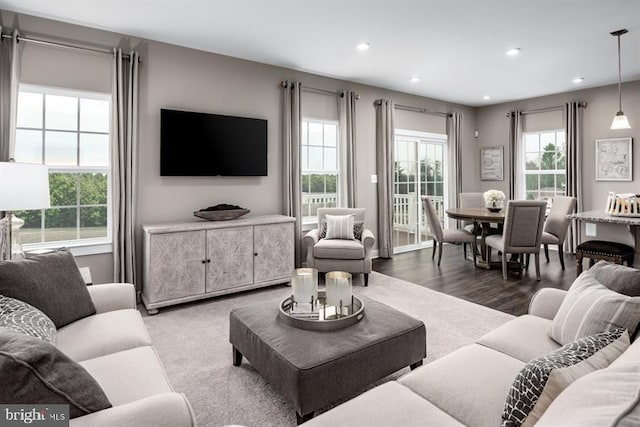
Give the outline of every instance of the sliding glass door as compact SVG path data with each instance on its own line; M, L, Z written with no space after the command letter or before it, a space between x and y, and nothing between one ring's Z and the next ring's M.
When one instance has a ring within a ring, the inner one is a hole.
M444 224L444 214L447 203L446 161L447 143L446 135L410 131L396 130L395 138L394 165L394 253L424 248L427 244L428 223L420 200L423 195L431 196L440 219Z

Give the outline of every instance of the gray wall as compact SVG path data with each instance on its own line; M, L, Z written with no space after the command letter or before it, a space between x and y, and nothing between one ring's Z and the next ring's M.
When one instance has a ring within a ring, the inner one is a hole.
M473 132L476 127L475 109L426 98L319 76L152 41L145 41L116 34L29 16L0 11L0 22L5 28L18 27L24 34L85 43L94 45L132 47L141 52L143 62L140 68L139 188L137 224L171 221L190 221L194 210L221 202L237 204L251 209L254 214L280 213L282 209L280 127L280 81L286 79L302 81L304 85L333 91L352 89L360 95L357 108L357 204L367 209L367 226L376 232L376 185L369 182L375 171L375 114L373 103L377 98L389 98L398 103L438 111L461 111L464 116L464 152L475 146ZM268 177L209 177L203 178L159 177L159 147L160 109L164 107L268 119ZM22 75L25 82L89 90L108 91L111 86L110 77L111 65L108 57L67 52L59 49L38 47L25 43L23 47ZM445 132L444 120L427 115L398 111L398 127L441 133ZM328 96L304 93L303 113L312 117L322 115L330 119L336 112L334 101ZM91 267L95 283L110 281L111 254L78 257L79 264ZM477 185L477 160L466 155L463 160L463 190L475 190Z
M604 209L608 191L623 193L631 192L638 193L640 189L640 149L634 149L633 153L635 168L632 182L611 182L595 181L595 139L618 137L633 137L635 145L640 137L640 81L623 83L623 109L631 123L632 129L626 130L611 130L610 125L618 106L617 85L613 85L530 99L484 107L477 109L477 121L480 134L473 155L475 159L479 159L479 148L486 146L505 146L505 180L501 182L480 181L478 173L478 190L483 191L494 188L508 192L508 140L509 120L504 114L515 109L530 110L561 105L571 101L586 101L588 105L584 112L582 163L583 169L583 210ZM529 131L547 129L564 128L563 111L538 114L526 115L523 122L524 129ZM597 238L631 243L632 239L623 227L597 224Z

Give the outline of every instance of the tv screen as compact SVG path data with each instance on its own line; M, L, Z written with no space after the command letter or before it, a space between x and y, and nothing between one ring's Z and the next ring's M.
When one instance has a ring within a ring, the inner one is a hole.
M267 176L267 120L163 109L161 109L161 176Z

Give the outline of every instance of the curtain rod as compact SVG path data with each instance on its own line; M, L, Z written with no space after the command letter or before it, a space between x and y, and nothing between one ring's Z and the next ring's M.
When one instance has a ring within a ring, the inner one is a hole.
M73 50L88 51L102 54L113 55L113 51L108 49L95 48L67 43L57 42L42 39L32 38L21 36L17 36L18 42L27 42L40 45L49 46ZM2 38L6 38L11 39L13 36L9 34L1 34ZM123 59L128 60L130 59L130 55L122 54ZM142 61L139 56L138 62L141 63Z
M344 97L343 92L343 91L338 92L334 92L329 90L322 89L310 87L302 85L302 90L305 91L332 96ZM284 88L289 81L283 81L280 85ZM353 94L355 95L355 99L360 99L360 95L358 94Z
M555 106L538 109L523 111L520 112L520 115L532 114L549 112L554 111L564 110L565 106L563 105L561 106ZM578 107L582 108L586 108L588 103L584 102L578 102ZM507 118L511 116L512 112L508 112L507 114L506 112Z
M395 108L408 111L416 112L424 114L436 115L437 116L448 117L452 115L449 113L433 111L428 110L423 108L398 104L394 104L394 108Z

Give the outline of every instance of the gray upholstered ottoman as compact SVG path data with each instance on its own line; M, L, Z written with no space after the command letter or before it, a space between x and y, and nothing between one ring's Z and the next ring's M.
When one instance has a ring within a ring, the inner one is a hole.
M366 386L406 366L418 367L426 355L426 330L422 322L386 305L365 297L360 297L365 303L365 317L355 325L332 332L308 331L289 326L278 318L278 300L234 310L230 313L230 342L233 347L233 364L239 366L244 356L269 383L286 397L295 408L299 424L311 418L315 410L361 390Z

